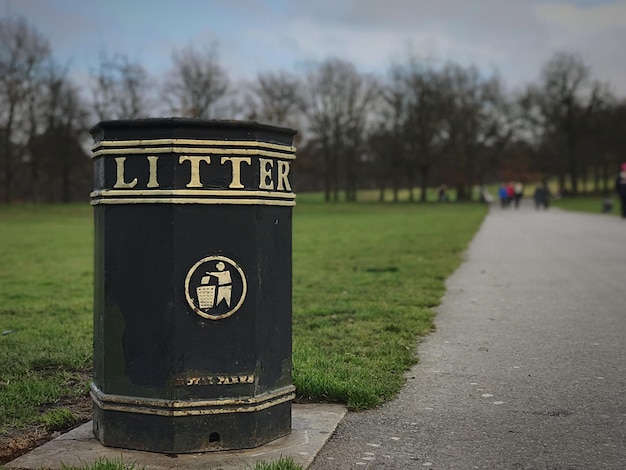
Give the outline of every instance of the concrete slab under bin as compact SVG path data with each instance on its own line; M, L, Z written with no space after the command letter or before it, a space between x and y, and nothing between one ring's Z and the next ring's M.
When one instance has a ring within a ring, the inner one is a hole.
M253 468L256 462L262 461L269 462L288 456L292 457L295 463L307 468L332 434L347 411L344 406L332 404L294 404L292 411L292 430L291 434L254 449L186 454L164 454L104 447L93 435L92 422L87 423L63 435L6 464L6 468L15 469L59 469L64 465L82 466L86 464L91 464L98 458L116 459L149 470L174 469L200 470L210 468L225 470L240 470Z

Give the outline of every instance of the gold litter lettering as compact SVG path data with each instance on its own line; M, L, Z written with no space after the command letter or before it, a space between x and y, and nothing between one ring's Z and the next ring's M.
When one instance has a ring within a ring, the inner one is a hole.
M260 176L259 185L259 189L274 190L274 184L272 178L272 171L274 160L261 158L259 160L260 167L259 172Z
M190 162L190 170L191 174L189 183L185 184L187 188L202 188L203 186L200 179L200 162L204 161L208 164L210 164L211 160L210 156L182 156L182 154L179 158L179 164L183 164L186 160Z
M188 169L188 179L182 181L186 188L199 189L207 189L202 180L202 175L208 180L208 171L218 170L212 166L223 166L216 175L220 184L223 180L226 185L223 189L234 190L233 194L239 190L249 190L291 192L292 188L289 178L291 162L287 160L264 158L259 158L257 163L254 158L247 156L220 156L218 161L212 161L212 156L179 155L178 160L178 165L184 165L184 173ZM128 175L126 171L126 156L115 157L115 182L112 188L123 190L160 189L161 183L170 188L173 182L163 182L159 171L162 161L161 156L150 155L140 162L136 161L137 157L133 157L133 167L136 171L143 169L140 175ZM250 182L256 173L258 167L258 187L252 184L248 188L245 183ZM215 181L209 188L216 189ZM171 178L171 172L166 172L167 177ZM210 166L206 170L201 163ZM189 167L184 164L189 161ZM170 191L178 191L177 188Z
M247 165L251 165L251 157L222 157L221 162L222 166L225 162L230 161L232 166L232 173L231 182L229 185L229 189L242 189L245 187L241 182L241 164L246 163Z
M147 188L158 188L159 186L157 175L157 165L159 158L158 156L149 156L147 157L149 164L149 180L147 184Z
M291 187L288 178L289 171L290 167L290 163L286 161L278 160L278 183L277 190L282 190L291 191Z
M137 184L138 181L136 177L130 182L125 182L125 165L126 157L115 157L116 165L117 175L116 182L113 188L134 188Z

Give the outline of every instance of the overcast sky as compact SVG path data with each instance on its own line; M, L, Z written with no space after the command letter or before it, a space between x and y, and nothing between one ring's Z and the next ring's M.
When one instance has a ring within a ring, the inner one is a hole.
M170 67L172 50L192 45L204 47L216 41L221 63L233 77L254 78L259 71L279 70L298 71L307 63L333 57L350 60L362 71L384 73L391 63L403 59L409 54L453 61L465 65L473 63L487 72L498 70L508 88L514 89L537 79L541 67L557 50L578 53L590 68L594 77L610 83L612 91L626 98L626 0L224 0L0 0L0 16L22 15L50 41L55 58L62 63L69 63L74 75L86 77L97 62L98 52L121 53L143 65L152 74L162 74Z

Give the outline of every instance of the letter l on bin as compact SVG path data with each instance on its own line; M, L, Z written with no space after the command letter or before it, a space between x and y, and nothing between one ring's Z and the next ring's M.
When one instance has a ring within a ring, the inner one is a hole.
M291 354L292 210L295 201L288 175L295 157L294 130L251 122L190 120L178 118L158 119L103 121L91 130L95 142L93 148L94 186L90 201L94 208L95 244L94 314L94 375L90 390L94 405L94 434L106 446L167 453L179 453L254 448L291 432L291 402L294 397Z

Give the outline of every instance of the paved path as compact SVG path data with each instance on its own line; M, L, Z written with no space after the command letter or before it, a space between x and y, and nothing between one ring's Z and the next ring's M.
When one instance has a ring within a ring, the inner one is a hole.
M538 212L528 205L517 210L493 208L469 248L466 260L447 283L447 291L435 322L437 330L418 346L420 361L408 374L408 383L396 400L368 413L349 413L311 466L312 470L365 468L374 469L535 469L539 470L626 469L626 221L611 216L570 213L553 209Z

